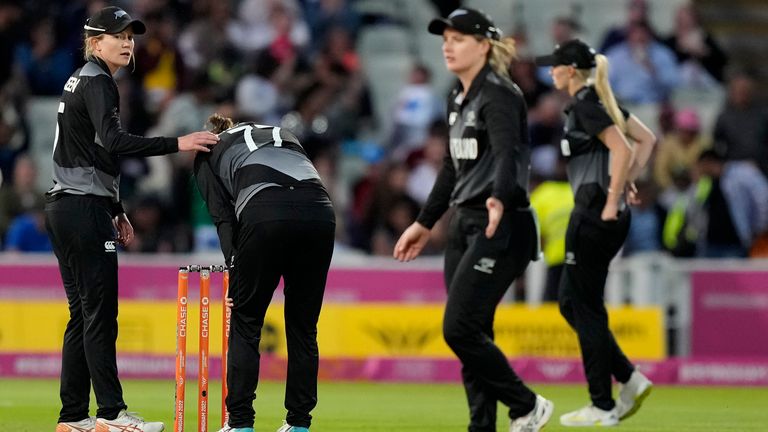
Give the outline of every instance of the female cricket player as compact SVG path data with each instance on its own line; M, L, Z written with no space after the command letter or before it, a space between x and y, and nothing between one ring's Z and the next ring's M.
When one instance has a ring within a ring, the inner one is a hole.
M505 356L493 341L493 324L496 307L513 281L522 274L532 259L538 256L538 231L528 195L530 152L527 128L527 110L521 90L510 79L507 69L515 53L513 39L504 39L489 17L474 9L460 8L444 19L435 19L429 25L429 32L443 36L443 53L446 67L459 78L448 98L449 148L439 175L426 203L417 219L402 235L396 244L393 255L399 261L410 261L419 255L429 238L431 228L450 206L456 209L449 226L449 235L444 263L448 295L443 324L443 334L448 345L462 362L462 376L470 411L469 432L496 431L497 400L508 406L512 431L537 431L547 423L553 411L553 404L527 387L510 366Z
M143 156L161 155L183 151L209 151L205 145L215 144L219 139L209 132L201 131L178 138L161 137L147 138L129 134L122 129L119 118L119 93L113 75L133 60L134 34L143 34L147 29L141 21L134 20L122 9L110 6L95 13L84 26L85 65L74 72L65 85L58 109L57 127L53 147L53 187L46 194L46 226L58 261L71 315L64 336L60 390L62 404L56 432L90 431L111 432L128 430L150 432L162 431L164 427L161 422L144 422L141 418L126 411L116 361L117 316L118 310L117 244L126 244L132 240L133 229L123 210L119 194L120 175L119 160L120 155ZM89 416L89 400L92 384L98 406L95 419Z
M194 165L195 179L218 231L222 250L230 269L229 297L233 300L227 375L228 394L225 402L231 418L221 431L253 432L254 414L253 403L259 375L259 342L266 312L281 277L284 281L285 311L288 363L285 399L286 422L278 432L307 432L312 420L310 413L317 403L317 380L319 356L317 342L317 326L334 245L335 217L330 198L318 174L295 135L282 128L248 123L233 124L231 119L215 115L209 117L210 129L222 139L210 153L197 153Z
M635 200L634 180L649 160L656 136L640 121L618 106L608 81L608 60L580 40L571 40L557 47L552 54L536 58L538 65L551 66L551 75L556 89L569 92L573 99L567 110L566 132L560 148L567 160L567 172L575 198L575 206L571 214L566 234L566 251L565 266L560 286L559 299L561 313L578 334L592 404L564 415L559 419L564 426L613 426L635 412L651 389L651 382L633 366L622 352L608 326L608 317L603 298L609 263L622 247L629 229L630 215L624 197L626 191L631 202ZM620 384L618 404L612 397L612 375ZM596 68L594 81L589 77Z

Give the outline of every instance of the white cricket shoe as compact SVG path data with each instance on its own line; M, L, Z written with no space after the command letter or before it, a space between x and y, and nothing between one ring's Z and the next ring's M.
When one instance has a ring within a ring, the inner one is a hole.
M218 431L219 432L254 432L254 428L232 428L227 424Z
M117 417L113 420L107 420L99 417L96 421L95 432L160 432L164 430L164 424L161 422L146 422L134 413L130 413L125 410L121 410Z
M283 424L276 432L309 432L309 429L307 428L289 425L288 423L284 421Z
M94 432L96 424L96 417L89 417L88 418L81 420L77 422L64 422L58 423L56 427L55 432Z
M588 405L588 406L572 412L564 414L560 418L560 423L564 426L575 426L579 427L584 426L616 426L619 422L619 418L617 410L615 407L611 410L606 411L596 407L593 405Z
M554 410L554 403L539 395L536 395L536 401L534 409L526 415L512 420L510 427L510 432L538 432L547 424Z
M639 371L634 370L626 384L619 383L619 397L617 401L616 406L618 413L619 419L623 420L630 417L636 413L652 390L653 384L648 378Z

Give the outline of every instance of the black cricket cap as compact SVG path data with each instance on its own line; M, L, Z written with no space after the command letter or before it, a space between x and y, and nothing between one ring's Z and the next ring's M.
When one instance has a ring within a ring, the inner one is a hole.
M442 35L446 28L451 28L465 34L478 35L495 40L500 40L502 35L501 30L496 27L488 15L480 11L468 8L460 8L455 10L446 18L437 18L432 20L428 26L428 31L433 34Z
M104 8L97 12L86 21L84 28L88 36L97 36L101 34L114 34L119 33L129 27L133 29L134 34L143 34L147 31L145 24L139 20L133 20L128 13L120 8L114 6L110 6Z
M578 39L573 39L556 46L553 54L536 57L535 61L538 66L556 66L563 65L572 66L578 69L589 69L596 66L595 55L596 51L584 42Z

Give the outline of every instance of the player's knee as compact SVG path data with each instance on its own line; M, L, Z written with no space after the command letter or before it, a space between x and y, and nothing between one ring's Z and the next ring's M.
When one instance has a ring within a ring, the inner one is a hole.
M472 334L473 332L470 326L464 320L458 319L445 319L443 325L443 335L448 346L455 350L458 347L464 346L472 341Z

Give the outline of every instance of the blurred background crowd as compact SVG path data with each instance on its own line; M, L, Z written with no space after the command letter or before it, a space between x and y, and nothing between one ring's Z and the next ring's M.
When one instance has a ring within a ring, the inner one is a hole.
M768 252L768 111L764 105L765 60L736 50L750 28L732 29L720 40L701 20L717 1L577 0L445 0L72 0L68 1L0 0L0 237L3 251L49 252L42 213L45 190L50 187L50 159L58 98L69 75L82 64L82 27L88 15L112 3L147 23L148 33L136 38L135 64L118 72L123 128L134 134L178 136L200 129L211 113L288 128L299 137L333 196L338 214L337 248L361 254L390 255L396 238L415 218L430 191L444 155L448 129L444 121L444 97L453 81L441 62L440 39L425 32L428 20L463 5L487 10L508 35L516 37L519 59L510 70L526 96L533 156L532 202L539 212L547 265L556 269L563 259L564 234L573 200L559 153L566 96L552 90L548 70L535 67L530 58L569 38L582 37L610 59L612 84L619 102L655 129L659 142L650 168L637 185L644 204L632 209L632 227L623 254L654 252L684 257L764 257ZM132 253L217 251L217 235L191 179L191 155L176 154L171 157L123 158L121 194L137 237L127 251ZM440 255L444 240L443 227L437 226L427 252ZM768 14L768 7L758 0L750 3ZM755 37L765 47L765 31Z

